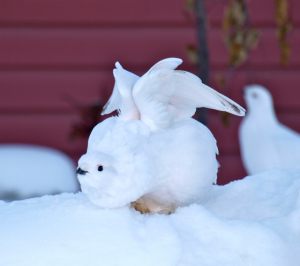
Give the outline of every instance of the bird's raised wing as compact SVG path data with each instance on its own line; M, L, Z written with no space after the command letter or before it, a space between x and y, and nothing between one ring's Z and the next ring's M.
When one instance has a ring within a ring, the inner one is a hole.
M135 83L139 78L137 75L124 69L119 62L116 62L115 66L116 68L112 71L115 79L115 84L111 95L108 101L103 108L101 115L108 114L116 110L124 117L131 117L134 113L134 116L138 113L132 98L132 88Z
M208 86L202 83L201 79L189 72L177 70L173 70L180 64L181 60L177 58L177 65L172 57L168 63L167 59L159 62L155 65L144 75L136 82L133 88L133 97L140 113L141 119L153 129L163 128L167 127L173 122L191 117L195 112L197 107L204 107L227 112L240 116L245 115L245 109L227 97L219 93Z
M161 60L151 67L146 74L148 74L157 71L157 70L166 69L174 70L175 69L181 64L182 64L183 60L179 58L168 58Z

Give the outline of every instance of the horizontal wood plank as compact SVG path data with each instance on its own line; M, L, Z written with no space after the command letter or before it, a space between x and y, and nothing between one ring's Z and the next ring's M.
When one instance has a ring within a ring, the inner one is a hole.
M264 0L263 2L260 0L251 0L246 2L248 8L249 20L249 25L256 27L265 26L276 26L276 9L274 0ZM207 12L208 22L214 25L221 25L224 13L229 1L216 1L206 0L206 8ZM300 23L300 19L298 10L300 9L300 2L297 0L289 0L288 3L289 7L288 12L291 22L294 26L298 26Z
M77 68L84 69L93 67L111 69L114 62L118 60L130 66L149 66L159 59L171 56L175 56L183 58L185 62L189 62L186 51L188 44L196 44L196 34L194 28L168 29L159 29L155 28L143 29L132 28L128 29L50 29L23 29L14 28L10 29L0 29L0 69L21 68L34 68L38 69L45 68ZM251 67L280 67L280 53L275 29L263 29L258 47L251 54L246 66ZM208 41L210 52L211 66L228 66L228 56L226 48L224 44L222 32L216 29L212 29L208 31ZM293 33L290 37L291 53L292 53L289 66L300 66L300 53L296 52L300 44L300 29L295 29Z
M169 22L176 23L186 21L184 14L185 5L185 1L181 0L177 1L170 0L160 1L156 0L147 2L138 0L125 0L109 1L87 0L29 0L25 2L21 2L17 0L11 0L7 1L2 1L0 11L0 23L4 24L15 23L32 23L41 24L45 23L56 24L99 24L144 23L154 22L163 23Z
M19 142L27 142L36 141L40 144L43 143L46 145L54 145L65 150L72 150L73 143L68 141L71 131L73 125L80 121L80 116L75 112L70 114L58 113L54 114L47 113L33 114L29 113L9 114L10 113L0 114L0 119L1 127L0 138L1 142L10 142L14 141ZM224 125L220 113L209 113L208 120L208 127L213 133L217 141L220 152L220 154L235 154L239 152L238 133L239 124L243 119L232 116L229 117L229 125ZM300 132L300 116L296 113L287 113L278 115L280 121L289 127L299 132Z
M300 112L300 102L297 95L299 95L299 88L300 78L299 71L295 70L288 70L283 67L281 70L270 70L267 68L260 70L239 70L231 72L230 70L218 71L212 71L211 76L211 86L238 102L246 107L243 96L245 86L252 84L259 84L265 86L272 94L276 111L281 112ZM220 82L220 80L225 78L226 84L225 88Z
M115 61L119 60L125 64L134 65L140 65L151 64L157 59L172 56L178 56L186 59L185 49L188 44L195 42L195 33L193 29L182 30L172 29L168 30L162 29L105 29L101 30L97 29L35 29L15 29L0 29L0 67L4 68L17 66L22 67L79 67L83 69L90 67L107 67L111 69Z
M0 74L0 112L4 110L9 111L48 110L49 112L59 110L72 110L78 105L90 105L97 102L103 105L107 100L113 88L113 80L112 71L25 71L2 71Z
M0 15L0 25L33 25L37 26L46 25L63 25L67 26L78 25L98 25L102 26L109 25L111 26L116 25L129 24L138 26L150 24L154 24L162 26L165 24L170 26L183 25L190 23L190 16L187 11L187 1L183 0L166 0L162 1L156 0L150 1L130 0L124 1L120 0L114 1L80 0L28 0L24 3L17 0L6 0L1 2ZM256 25L275 25L275 5L273 0L264 0L263 4L261 0L252 0L247 2L249 11L250 23ZM205 0L208 23L220 24L222 20L224 12L224 8L228 5L228 1L217 1ZM293 23L299 23L300 20L297 11L300 7L298 0L290 0L290 13Z
M86 140L81 139L77 141L71 140L70 135L72 130L72 126L78 122L79 116L75 114L16 114L12 115L6 114L0 114L0 121L1 126L0 137L0 143L26 143L30 144L43 145L59 149L69 153L84 149L86 146Z
M299 11L300 9L300 2L297 0L290 0L292 1L288 1L289 5L289 17L291 18L291 22L294 27L299 27L300 21Z
M258 68L263 69L267 68L271 69L284 67L280 60L280 52L276 29L274 28L259 28L260 33L260 37L257 46L250 52L246 61L242 66L242 68ZM224 42L224 35L221 31L214 28L210 28L208 35L208 45L210 54L211 64L212 67L226 66L229 67L228 51ZM288 62L287 67L300 67L300 54L297 52L300 45L300 29L296 28L288 37L288 42L290 49L291 55Z
M243 166L241 158L239 154L236 154L232 155L224 155L218 156L218 160L220 165L218 173L218 178L217 182L219 185L223 185L235 180L240 179L241 179L247 176L246 172Z
M208 113L208 127L212 132L216 138L219 149L220 155L233 154L238 154L239 150L239 128L242 118L231 115L228 116L228 123L224 124L222 117L222 113L213 111ZM279 113L278 116L279 121L294 130L300 133L300 114L293 112L291 113Z
M97 102L104 104L107 100L112 90L114 81L111 69L108 71L92 71L0 71L0 110L38 110L72 110L74 106L74 102L83 105L88 105ZM267 87L271 92L274 98L276 111L300 111L300 103L298 97L300 78L298 71L288 71L283 69L274 71L266 70L259 71L251 70L239 70L230 75L225 71L212 71L211 76L211 86L245 106L243 98L243 89L246 84L261 84ZM228 78L228 89L223 89L218 81L223 76ZM147 69L135 69L131 70L136 73L141 74Z

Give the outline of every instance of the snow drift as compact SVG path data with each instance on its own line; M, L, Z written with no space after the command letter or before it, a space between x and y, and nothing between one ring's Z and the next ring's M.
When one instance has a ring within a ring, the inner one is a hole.
M215 186L210 198L207 202L178 209L173 215L143 215L129 208L111 209L101 209L89 202L82 193L50 196L9 203L0 202L0 266L7 266L98 266L120 265L125 266L146 265L175 266L242 266L246 265L257 266L296 266L300 264L299 256L300 250L300 173L293 171L272 171L249 177L222 187Z
M15 144L0 144L0 163L1 167L0 176L0 199L7 200L24 199L47 194L56 194L64 192L75 192L79 191L79 187L75 173L75 166L69 157L58 150L50 148L35 145Z

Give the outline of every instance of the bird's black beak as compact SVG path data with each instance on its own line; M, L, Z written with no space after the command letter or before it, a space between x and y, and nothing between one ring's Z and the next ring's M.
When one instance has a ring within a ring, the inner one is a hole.
M84 175L89 172L82 169L79 167L78 167L76 171L77 174L82 175Z

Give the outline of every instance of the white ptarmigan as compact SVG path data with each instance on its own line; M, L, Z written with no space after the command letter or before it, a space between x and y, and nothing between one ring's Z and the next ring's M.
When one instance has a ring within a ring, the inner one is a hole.
M247 106L247 115L243 120L240 126L239 132L240 146L243 163L248 173L252 175L266 170L275 169L273 168L285 169L300 168L300 135L296 132L282 124L278 121L274 109L272 97L269 91L261 85L250 85L245 88L245 99Z
M182 63L182 59L172 58L161 60L141 77L126 70L118 63L113 71L115 79L115 86L111 97L104 108L102 114L108 114L115 110L119 111L119 116L109 118L96 126L89 137L87 153L80 158L77 171L82 190L94 203L103 208L111 208L124 206L134 201L137 208L154 212L168 212L173 210L177 207L189 204L204 198L217 177L218 163L215 156L218 152L215 139L207 127L191 118L195 112L197 107L205 107L229 112L240 116L244 115L245 110L233 101L202 83L200 79L191 73L175 69Z

